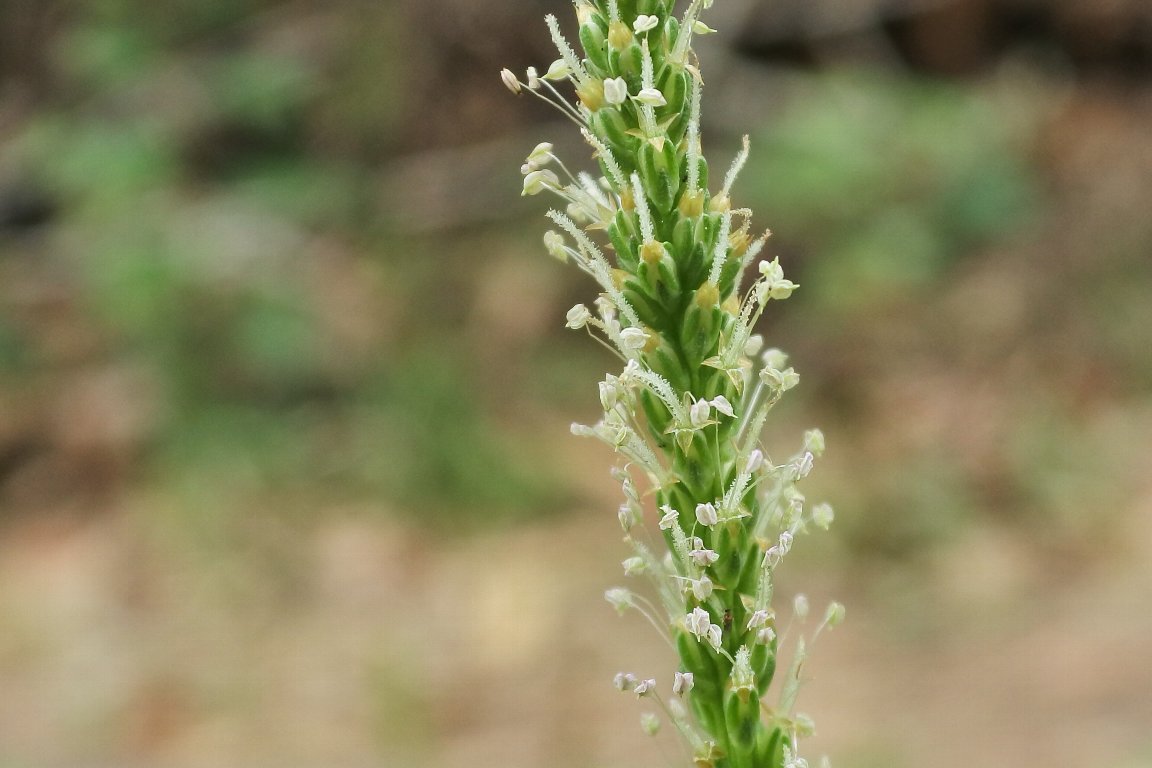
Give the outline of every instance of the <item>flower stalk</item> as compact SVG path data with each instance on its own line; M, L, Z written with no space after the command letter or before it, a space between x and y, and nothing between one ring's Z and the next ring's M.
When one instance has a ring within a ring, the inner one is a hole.
M543 98L577 124L598 165L598 174L571 174L544 142L534 149L523 166L525 196L548 192L562 202L547 214L558 229L545 233L546 251L586 272L601 289L593 310L578 304L567 313L567 328L584 329L618 356L621 368L599 384L603 415L595 425L573 425L574 434L594 437L610 445L621 457L614 471L625 496L618 516L632 554L622 562L626 577L652 580L657 604L619 586L605 594L618 611L638 610L677 651L680 666L668 679L670 697L660 696L658 680L618 674L615 687L655 701L673 728L684 738L696 768L800 768L799 740L813 730L810 718L793 710L809 648L818 633L841 622L844 608L833 602L818 629L804 636L807 599L796 598L787 628L780 628L773 600L776 573L799 534L831 524L832 510L825 504L810 507L798 486L825 448L821 432L809 430L795 455L774 464L759 442L771 408L800 380L782 351L767 349L754 327L769 302L786 299L798 286L786 278L778 260L758 261L758 277L744 290L741 276L759 255L769 234L750 236L750 210L734 208L730 197L749 150L747 137L717 191L709 189L709 165L702 152L700 122L703 82L691 39L713 31L698 18L712 0L692 0L678 17L675 0L575 0L579 47L567 41L555 16L546 22L559 56L542 77L531 68L524 79L505 69L500 75L510 90ZM773 688L782 643L792 643L791 662ZM655 734L660 716L646 711L641 728Z

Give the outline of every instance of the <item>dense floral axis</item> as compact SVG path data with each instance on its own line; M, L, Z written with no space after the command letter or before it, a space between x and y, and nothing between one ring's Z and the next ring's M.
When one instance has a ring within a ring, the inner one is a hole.
M578 126L599 165L599 174L569 171L547 142L537 146L523 164L524 194L553 193L563 205L547 214L556 227L543 238L549 254L586 272L600 287L593 309L577 304L567 314L567 327L586 330L619 357L621 368L598 385L604 415L594 426L573 425L573 432L606 441L622 458L614 471L626 498L618 513L632 555L622 563L626 575L650 577L659 598L657 606L628 588L612 588L605 595L616 608L641 612L677 651L680 661L668 696L660 696L656 680L618 674L616 687L654 701L682 736L698 768L796 768L807 764L798 754L798 740L812 731L811 720L793 710L808 646L822 629L842 621L843 607L833 602L815 632L805 639L799 625L807 615L807 601L799 597L792 608L797 627L781 627L773 605L774 573L801 532L832 523L828 505L809 506L797 487L824 449L822 433L809 430L796 454L778 465L765 454L759 439L770 410L800 380L782 352L765 346L754 327L769 301L786 299L798 287L785 277L778 260L757 260L769 234L752 235L750 210L733 206L730 191L749 154L747 138L717 192L709 189L709 167L701 149L700 114L703 83L692 40L713 31L699 19L711 0L693 0L678 17L674 0L576 0L580 52L569 43L553 15L546 22L560 56L543 75L531 68L523 79L506 69L501 76L512 92L531 94L548 102ZM775 705L767 701L782 641L796 634L790 666L781 676ZM644 714L642 727L654 733L662 721L653 713ZM645 499L659 514L655 527L645 520ZM743 275L756 262L756 279L745 289ZM556 86L573 89L573 101Z

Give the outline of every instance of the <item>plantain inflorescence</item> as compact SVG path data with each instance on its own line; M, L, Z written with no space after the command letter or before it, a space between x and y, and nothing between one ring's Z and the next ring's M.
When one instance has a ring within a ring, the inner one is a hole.
M832 603L815 631L803 635L808 600L797 596L788 622L780 623L773 601L775 573L799 534L833 522L827 504L809 505L798 487L825 448L821 432L809 430L795 454L780 464L770 459L759 442L769 411L800 379L780 349L767 349L754 328L769 301L787 299L798 286L786 278L778 260L759 259L769 234L752 234L750 210L732 204L732 187L749 154L747 137L718 188L710 184L710 168L701 150L700 115L703 83L692 39L713 32L700 18L712 0L693 0L678 14L675 0L575 0L579 46L567 42L554 15L545 20L560 56L544 72L500 73L510 91L544 99L577 125L598 166L597 172L571 172L546 142L535 147L522 166L524 195L549 192L563 202L547 214L554 226L543 236L547 253L586 272L600 287L592 308L579 304L567 312L566 327L584 330L612 350L622 366L598 384L603 416L595 425L573 425L573 433L598 438L621 457L613 472L624 493L618 516L632 554L622 563L625 575L651 579L658 601L619 586L605 593L617 611L641 613L678 653L679 663L664 696L657 680L617 674L615 687L655 702L663 717L646 711L641 728L653 735L665 721L681 734L696 768L800 768L799 740L813 731L812 720L794 709L808 646L822 630L843 620L843 605ZM777 674L778 649L790 642L787 668Z

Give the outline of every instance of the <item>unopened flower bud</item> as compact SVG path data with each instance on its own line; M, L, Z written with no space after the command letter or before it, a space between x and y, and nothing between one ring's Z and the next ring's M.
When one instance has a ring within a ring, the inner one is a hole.
M663 258L665 251L663 243L654 241L648 241L643 244L640 249L640 256L647 264L652 265L658 264Z
M608 41L614 50L620 51L630 45L634 39L632 31L627 25L622 22L617 20L610 23L608 33Z
M764 455L760 449L754 449L749 455L744 468L745 473L750 475L756 473L764 465Z
M506 68L501 70L501 78L504 84L509 90L515 94L519 94L521 91L521 85L516 75L510 70Z
M764 341L763 337L759 334L752 334L748 339L744 346L743 353L749 357L753 357L757 355L763 347Z
M764 367L779 370L783 369L787 364L788 358L787 354L777 348L771 348L764 351L760 358Z
M537 69L534 67L528 67L526 72L527 78L527 85L530 90L538 90L541 84Z
M815 722L811 717L803 713L796 713L793 718L793 723L795 727L797 736L801 738L808 738L815 734Z
M552 152L553 148L553 144L546 142L540 142L527 157L527 163L540 167L548 164L553 158Z
M661 722L659 718L655 713L649 712L641 713L640 722L642 731L649 736L654 736L658 734L661 726Z
M627 504L621 504L618 510L618 519L622 529L626 534L639 523L639 519L631 505Z
M707 527L712 527L718 523L718 514L715 506L711 503L702 503L697 505L695 512L698 522Z
M584 304L577 304L570 309L566 315L566 327L570 329L580 329L585 327L592 318L591 313Z
M797 617L801 619L806 618L809 612L809 603L806 595L801 593L796 595L794 598L793 605L794 612Z
M846 610L843 604L837 602L833 602L829 604L825 615L824 622L829 628L835 627L843 622L846 615Z
M545 79L556 81L561 80L567 77L571 74L571 70L562 58L554 61L550 66L544 76Z

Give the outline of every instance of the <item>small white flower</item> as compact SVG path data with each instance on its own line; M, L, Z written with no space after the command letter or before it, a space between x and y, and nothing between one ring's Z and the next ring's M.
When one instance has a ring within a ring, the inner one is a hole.
M713 583L706 575L697 580L690 581L692 594L699 601L704 601L713 593Z
M519 94L521 91L521 86L517 76L510 70L506 68L501 70L501 79L506 87L515 94Z
M708 527L712 527L718 523L718 514L715 506L711 503L703 503L697 505L695 512L697 520L700 524Z
M711 623L709 614L703 608L695 607L692 612L686 615L684 620L685 628L692 634L699 638L702 638L707 635Z
M751 614L746 625L746 629L750 630L754 629L758 629L766 626L769 618L769 615L767 611L763 609L758 609Z
M821 430L817 429L811 429L805 432L804 439L804 448L817 456L822 455L825 450L825 437Z
M775 631L770 627L766 627L759 630L757 634L757 642L763 645L770 645L776 637Z
M650 712L646 712L641 714L640 722L642 731L649 736L655 736L659 731L661 726L661 722L657 714Z
M525 177L523 187L522 196L528 196L535 195L546 189L556 191L561 188L560 181L556 174L552 171L547 169L542 169L529 172Z
M527 76L527 85L530 90L538 90L540 87L540 79L536 67L528 67L526 72Z
M719 555L715 551L708 549L694 549L689 552L689 556L696 565L702 568L707 567L715 563L719 559Z
M717 411L729 417L734 417L734 409L725 396L720 395L712 399L710 403Z
M621 614L625 613L627 609L633 607L633 596L630 590L619 587L614 587L605 591L604 596L606 600Z
M707 633L707 637L708 641L713 648L718 650L721 646L722 642L722 630L720 626L715 624L709 626Z
M653 15L646 15L642 14L638 15L633 25L633 30L636 35L640 35L655 28L659 24L659 19Z
M628 91L627 84L622 77L605 79L603 84L605 100L608 104L615 106L622 104L628 98Z
M644 88L634 97L635 101L647 106L658 107L666 106L667 102L661 91L655 88Z
M764 341L763 336L759 334L752 334L748 339L745 344L743 351L744 354L749 357L753 357L757 355L763 347Z
M631 576L643 573L647 570L647 564L642 557L631 557L626 559L621 563L626 576Z
M814 459L812 452L805 452L803 456L796 462L795 468L795 472L797 479L801 479L807 477L810 473L813 467Z
M659 509L664 513L658 524L659 530L669 530L678 522L679 516L679 512L673 509L668 505L664 505Z
M828 607L825 614L824 623L830 628L836 627L843 622L846 615L846 610L843 604L836 602L831 602Z
M643 349L650 339L650 335L642 329L635 327L630 327L623 330L620 335L621 341L625 348L633 350L639 350Z
M744 471L750 475L755 473L764 465L764 455L760 449L754 449L749 455L746 462Z
M790 550L794 539L793 534L789 531L784 531L780 534L778 544L781 556L787 554Z
M549 230L545 232L543 240L547 252L553 257L562 262L567 262L568 256L563 236L554 230Z
M694 685L694 675L690 672L680 672L676 672L673 687L673 693L678 696L682 696L691 691Z
M826 530L830 527L834 519L834 512L832 507L826 503L822 503L815 506L812 511L812 519L814 524L821 529Z
M770 283L778 282L784 278L784 272L777 258L770 261L763 260L759 262L758 269L761 275Z
M779 300L787 299L799 286L786 278L777 282L771 284L768 294L772 299Z
M780 392L784 392L796 386L799 382L799 375L791 367L781 370L770 367L766 367L761 370L759 375L762 381L767 385Z
M707 400L697 400L689 407L689 414L691 425L696 428L701 428L708 425L712 405Z
M620 391L619 380L614 376L609 375L605 380L599 383L599 394L601 403L606 412L613 409L619 401Z
M577 304L570 309L566 315L566 327L572 329L580 329L585 327L592 318L591 313L584 304Z
M622 504L618 510L618 519L624 532L628 532L639 523L639 518L630 504Z
M806 618L809 612L809 604L807 596L801 593L796 595L793 602L793 607L795 615L799 618L802 619Z
M617 673L614 678L613 683L617 690L624 692L632 690L636 685L636 677L630 673Z
M647 679L640 682L635 686L634 691L638 697L642 697L654 691L657 682L653 679Z

